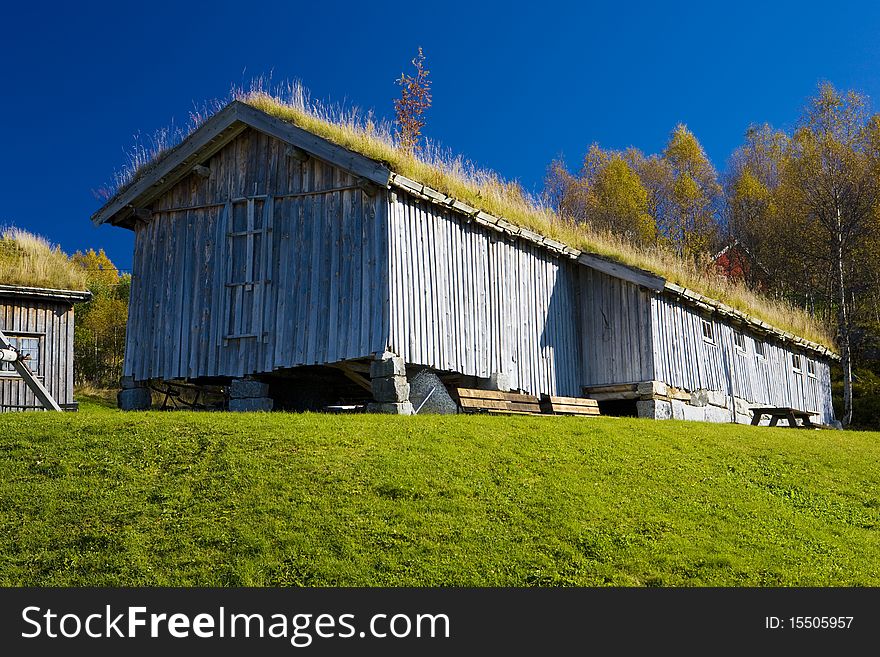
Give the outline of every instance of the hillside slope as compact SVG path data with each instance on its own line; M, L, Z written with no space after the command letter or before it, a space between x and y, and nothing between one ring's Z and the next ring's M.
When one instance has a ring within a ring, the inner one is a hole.
M124 414L87 405L80 414L6 414L0 420L0 585L650 585L880 585L880 442L876 433L809 431L607 418L419 417L168 413Z

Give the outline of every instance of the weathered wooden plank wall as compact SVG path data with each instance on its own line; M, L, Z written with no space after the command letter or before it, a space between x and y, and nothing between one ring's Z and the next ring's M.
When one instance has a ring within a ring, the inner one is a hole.
M40 361L36 375L43 378L43 383L60 405L73 403L73 308L70 303L14 297L0 297L0 327L9 338L23 333L28 337L40 337ZM0 372L0 411L18 410L22 407L42 407L24 381L13 372Z
M581 351L583 359L584 385L600 385L630 382L648 381L653 379L653 347L651 329L651 299L649 290L587 267L580 267L581 297Z
M742 330L661 295L655 295L652 305L652 321L654 328L655 378L675 387L691 391L702 389L714 390L745 399L752 403L773 406L786 406L819 413L822 421L828 423L834 419L831 405L830 370L827 362L819 361L813 356L790 349L775 341L766 341L747 330ZM704 340L701 321L705 318L712 322L714 334L714 345ZM792 353L800 354L802 363L801 373L792 368ZM737 331L744 333L743 350L736 346L734 336ZM816 367L816 376L808 374L807 360L812 360ZM756 343L763 343L765 355L760 357L756 352Z
M390 287L391 329L389 347L409 363L481 377L502 373L512 387L530 392L580 396L582 381L580 357L577 292L577 264L529 243L508 238L498 232L470 222L460 214L401 193L390 202L391 283Z
M388 306L387 226L383 194L367 195L349 173L314 158L301 162L283 142L249 129L206 162L210 176L190 175L154 204L150 221L137 227L125 371L137 380L237 376L300 365L326 363L367 356L386 347L388 331Z

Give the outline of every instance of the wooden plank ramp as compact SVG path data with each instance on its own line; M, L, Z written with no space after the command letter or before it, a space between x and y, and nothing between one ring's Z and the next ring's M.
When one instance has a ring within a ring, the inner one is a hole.
M464 388L456 388L455 393L463 413L485 412L494 414L565 415L596 416L600 414L597 401L591 399L542 395L540 399L536 396L526 394Z
M460 406L463 412L467 413L484 412L502 414L541 414L540 402L536 396L514 393L507 393L498 391L458 388L455 391Z
M594 399L554 396L543 394L540 401L541 408L544 413L559 415L573 415L596 416L600 415L598 401Z

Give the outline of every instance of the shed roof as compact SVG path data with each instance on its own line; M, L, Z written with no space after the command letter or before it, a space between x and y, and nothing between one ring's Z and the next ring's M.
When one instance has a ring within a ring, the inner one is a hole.
M88 291L69 290L20 286L4 285L0 285L0 298L7 298L11 297L37 299L42 299L60 301L71 303L87 301L91 299L92 293Z
M749 314L694 291L671 282L652 272L615 261L597 254L579 250L462 202L424 184L394 172L385 164L345 148L282 119L273 116L239 100L234 100L210 118L178 145L161 156L139 173L91 217L95 226L107 223L131 228L139 210L163 194L249 127L268 134L384 188L396 188L436 204L452 209L489 228L533 243L607 274L674 298L686 304L714 314L726 321L744 326L757 334L771 337L826 358L837 359L838 355L825 346L780 329Z

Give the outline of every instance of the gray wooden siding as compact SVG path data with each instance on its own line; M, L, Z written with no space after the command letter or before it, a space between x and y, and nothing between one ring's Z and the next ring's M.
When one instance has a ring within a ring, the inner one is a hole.
M583 358L584 385L599 385L630 382L648 381L653 379L653 349L651 329L651 293L646 289L587 267L580 267L581 298L581 347Z
M192 174L152 205L152 218L136 228L134 267L124 372L138 380L247 375L301 365L327 363L367 356L386 347L388 331L387 228L383 193L368 196L349 173L313 158L303 163L288 155L287 144L249 129L204 164L211 170L208 179Z
M391 329L389 348L414 364L486 378L497 372L506 375L510 386L531 392L580 396L582 383L579 343L577 291L577 264L527 242L511 240L500 233L472 223L459 214L401 193L390 205Z
M35 300L17 297L13 298L0 297L0 328L9 336L16 336L21 333L40 337L40 363L36 375L43 378L43 383L60 405L73 403L73 363L74 311L69 303L56 303L45 300ZM1 372L0 377L0 411L17 410L21 407L42 407L23 380L13 373Z
M652 322L654 326L655 378L675 387L690 391L705 389L719 391L745 399L751 403L772 406L786 406L819 413L822 421L828 423L834 419L831 404L830 369L827 362L817 360L814 356L789 349L777 342L767 341L747 330L743 331L668 298L660 295L654 297L652 305ZM716 343L712 344L703 339L701 320L705 318L712 323ZM802 372L795 372L792 366L792 353L801 353ZM743 332L745 350L738 348L733 340L736 331ZM816 377L808 375L807 359L816 363ZM762 357L756 354L756 342L763 343L766 356Z

